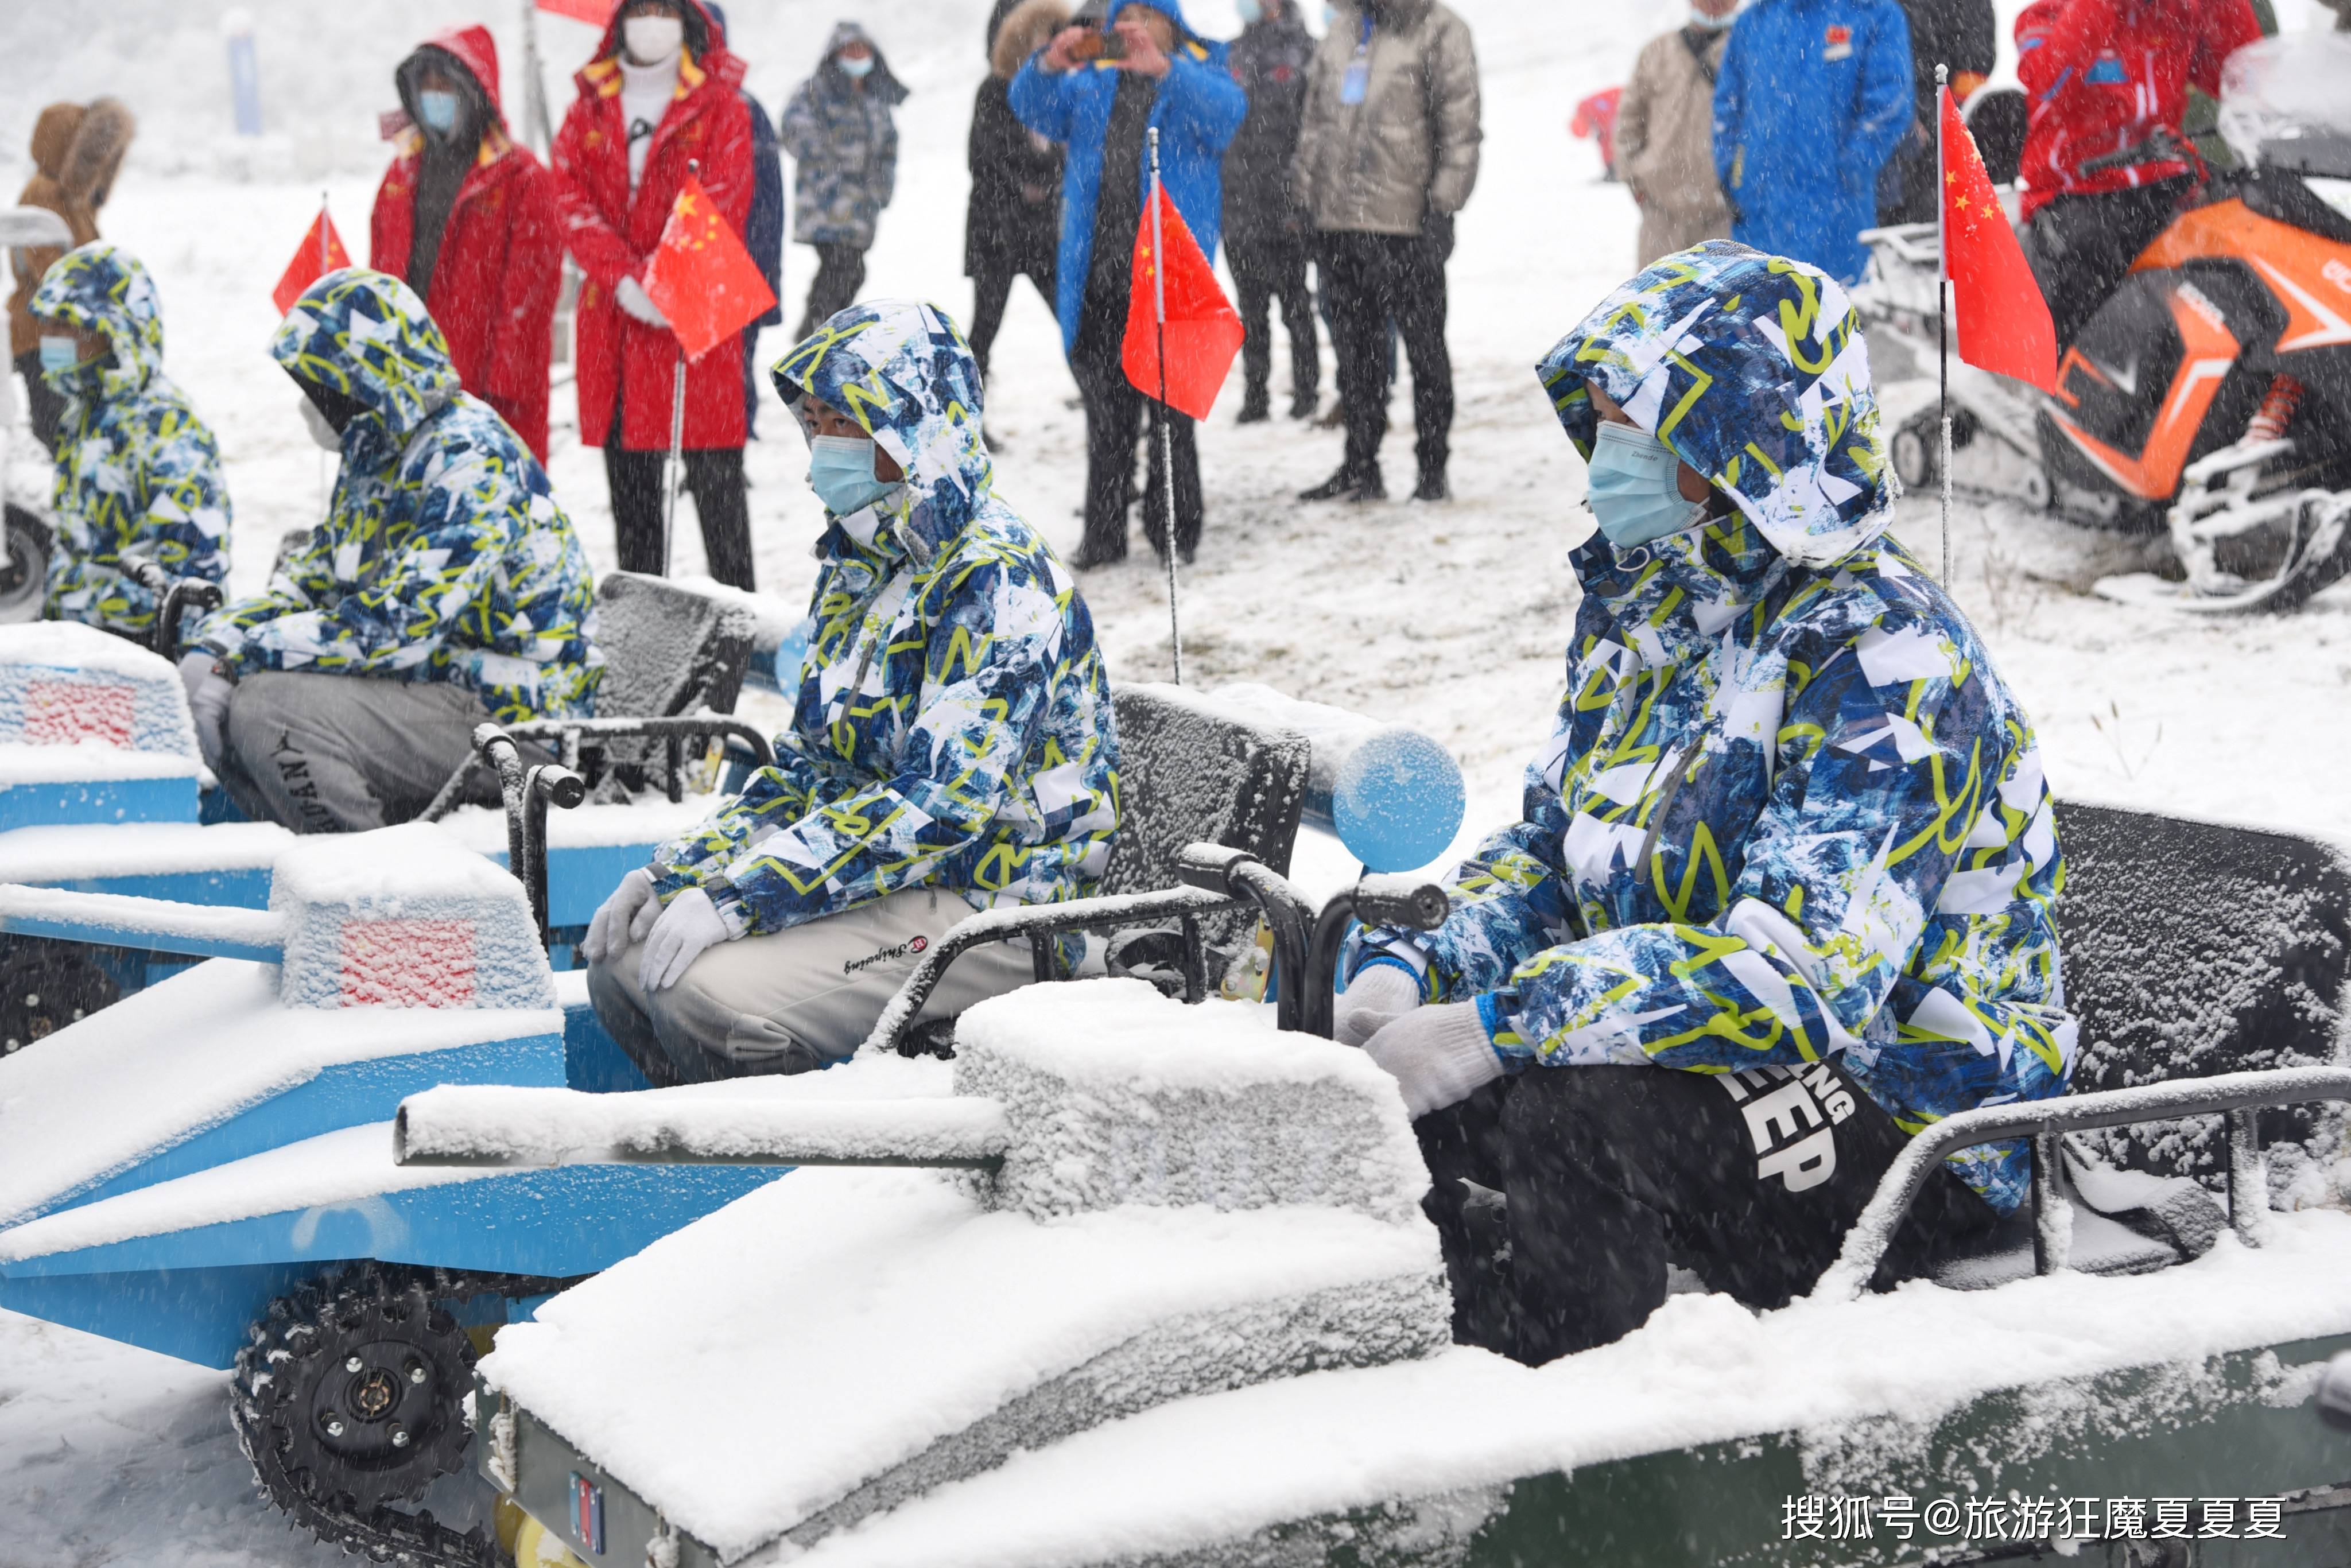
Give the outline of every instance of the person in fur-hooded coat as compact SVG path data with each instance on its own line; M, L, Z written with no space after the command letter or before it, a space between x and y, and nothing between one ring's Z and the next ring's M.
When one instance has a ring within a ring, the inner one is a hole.
M75 248L99 238L98 215L106 202L136 130L136 120L120 101L103 97L86 106L64 102L49 104L37 117L29 147L37 172L21 192L16 204L48 209L65 219ZM38 331L29 308L31 298L48 268L66 254L66 248L26 247L12 254L15 287L8 302L11 361L25 379L32 426L44 445L54 450L65 399L43 381L38 360Z

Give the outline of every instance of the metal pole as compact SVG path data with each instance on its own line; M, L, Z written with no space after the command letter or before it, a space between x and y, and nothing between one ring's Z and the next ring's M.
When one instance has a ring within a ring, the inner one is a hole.
M1947 224L1948 204L1941 177L1948 172L1948 151L1945 145L1943 100L1947 89L1949 67L1939 63L1935 70L1938 89L1936 108L1938 166L1938 317L1939 436L1938 471L1941 495L1941 581L1949 591L1951 583L1952 423L1949 394L1949 294Z
M329 241L329 193L322 189L319 216L318 221L319 273L322 277L329 269L330 252ZM321 520L325 518L329 495L326 451L320 449L318 458L318 512Z
M683 476L682 445L687 364L681 342L675 360L670 441L664 471L664 491L663 519L664 541L661 575L666 577L671 570L675 503ZM698 179L699 160L689 160L689 178Z
M540 154L551 160L552 129L536 26L537 0L521 0L525 62L526 119L526 136L537 135Z
M1182 685L1182 656L1176 567L1176 488L1173 466L1171 416L1166 396L1165 271L1165 267L1163 225L1160 213L1161 183L1158 128L1149 129L1151 190L1150 193L1155 306L1158 371L1158 407L1155 420L1162 471L1165 535L1164 554L1167 579L1174 683Z

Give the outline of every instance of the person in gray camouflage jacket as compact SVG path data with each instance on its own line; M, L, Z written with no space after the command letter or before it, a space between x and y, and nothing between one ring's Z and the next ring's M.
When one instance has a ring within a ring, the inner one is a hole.
M805 340L820 322L854 302L865 278L864 254L873 244L879 214L894 194L898 139L892 110L908 95L867 33L854 21L836 24L817 70L796 90L781 117L778 138L796 163L794 238L817 249L820 261L795 337Z

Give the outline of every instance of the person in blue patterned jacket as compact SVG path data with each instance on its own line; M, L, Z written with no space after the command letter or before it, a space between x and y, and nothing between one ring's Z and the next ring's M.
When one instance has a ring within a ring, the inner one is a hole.
M1054 550L994 491L977 362L956 326L932 305L883 299L840 311L775 365L771 378L811 443L810 481L828 512L792 727L776 738L777 759L705 822L624 879L587 933L590 996L606 1028L657 1084L817 1069L852 1052L927 946L969 912L1087 895L1104 869L1119 821L1117 737L1106 672L1085 601ZM981 946L958 959L919 1018L945 1017L1034 977L1026 941Z
M144 266L122 247L101 240L68 252L44 274L28 305L40 332L44 381L67 401L58 434L52 503L59 538L48 564L46 617L83 622L143 641L152 632L158 596L122 569L125 553L142 554L172 575L221 582L227 573L230 508L216 441L183 391L162 372L163 334L158 294Z
M1664 258L1614 292L1543 360L1540 374L1571 440L1590 463L1589 502L1600 528L1570 556L1583 587L1557 727L1526 778L1523 821L1491 836L1452 876L1452 914L1437 932L1359 932L1346 959L1342 1031L1397 1077L1429 1161L1462 1337L1534 1363L1621 1336L1665 1299L1668 1258L1753 1306L1773 1307L1809 1289L1908 1135L1961 1109L2063 1093L2075 1058L2052 913L2065 874L2032 724L1957 604L1888 531L1896 493L1858 320L1844 290L1816 268L1718 239ZM2029 1186L2029 1153L2010 1144L1954 1155L1898 1235L1886 1279L1913 1271L2019 1207Z
M461 389L443 333L408 285L383 272L350 267L325 274L303 293L277 328L270 351L303 392L302 413L315 438L341 455L327 518L278 563L262 594L231 602L210 617L182 666L205 757L243 810L305 832L358 831L413 818L469 756L477 724L591 715L604 661L595 647L593 580L582 548L530 448L490 405Z

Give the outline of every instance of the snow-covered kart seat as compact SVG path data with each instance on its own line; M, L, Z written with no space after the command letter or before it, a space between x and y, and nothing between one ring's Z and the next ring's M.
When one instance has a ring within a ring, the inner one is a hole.
M752 613L733 600L650 575L616 571L605 575L598 586L596 645L606 660L593 719L547 719L507 725L505 732L517 741L540 743L565 765L588 776L601 800L617 800L640 786L659 758L672 802L683 800L686 741L728 736L731 752L750 732L737 722L713 722L701 715L731 715L741 691L757 627ZM478 758L453 775L423 816L437 821L457 803L483 775Z
M1120 748L1120 826L1096 895L1083 900L987 912L960 922L931 950L877 1022L867 1049L934 1051L945 1048L952 1027L913 1028L912 1020L956 956L984 942L1025 938L1032 942L1039 980L1052 979L1050 936L1071 930L1113 931L1107 954L1113 974L1176 974L1185 1000L1199 1001L1262 915L1275 930L1283 1028L1299 1028L1304 971L1313 912L1297 900L1286 881L1313 764L1311 745L1297 733L1200 700L1180 686L1121 683L1113 691Z
M1957 1136L1949 1122L1914 1144L1920 1176L1946 1153L2004 1134L2035 1137L2035 1204L1979 1249L1940 1272L1945 1284L1986 1287L2057 1265L2105 1273L2147 1271L2204 1253L2224 1227L2257 1242L2262 1213L2330 1191L2324 1163L2346 1127L2339 1086L2351 1083L2351 1038L2345 1015L2351 973L2351 860L2332 844L2293 834L2074 802L2058 810L2069 875L2058 909L2068 1002L2079 1020L2079 1051L2069 1097L2032 1106L1991 1106L1951 1121L1983 1125ZM1890 1204L1905 1167L1897 1165L1878 1196Z

